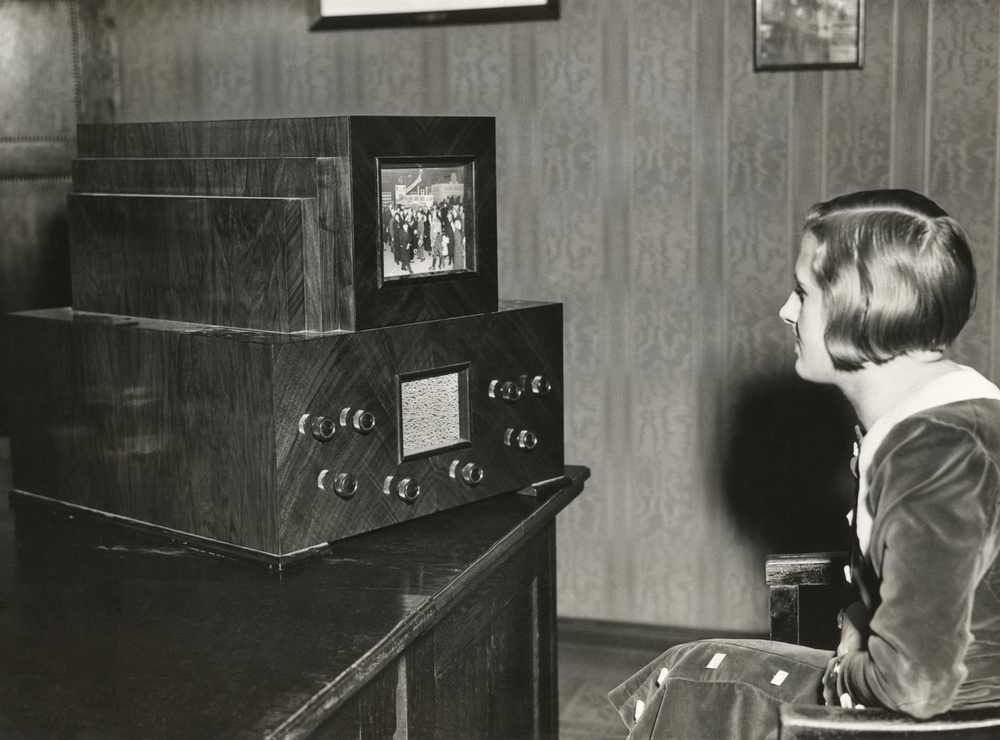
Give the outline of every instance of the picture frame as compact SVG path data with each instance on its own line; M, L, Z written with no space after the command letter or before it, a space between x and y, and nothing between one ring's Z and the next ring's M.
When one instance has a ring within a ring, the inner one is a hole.
M559 19L559 0L309 0L310 30L340 30L364 28L544 20Z
M862 69L864 59L864 34L865 0L755 0L754 43L754 63L756 71L826 69Z

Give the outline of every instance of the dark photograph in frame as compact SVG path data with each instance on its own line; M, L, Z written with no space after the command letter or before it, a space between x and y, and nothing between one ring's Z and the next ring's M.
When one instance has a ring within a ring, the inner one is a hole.
M864 30L864 0L755 0L755 70L764 70L861 68L863 64Z
M559 0L309 0L310 30L335 30L359 28L500 22L543 20L559 19Z
M423 277L441 277L465 272L475 273L475 236L474 163L470 162L387 163L379 161L380 204L379 225L381 253L380 265L382 282Z

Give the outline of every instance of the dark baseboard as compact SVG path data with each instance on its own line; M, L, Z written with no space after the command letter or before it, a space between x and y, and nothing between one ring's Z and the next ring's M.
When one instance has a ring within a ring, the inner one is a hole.
M606 647L647 651L663 651L674 645L698 640L715 638L728 639L768 639L768 635L763 633L667 626L638 623L565 617L558 617L558 638L560 643L597 647Z

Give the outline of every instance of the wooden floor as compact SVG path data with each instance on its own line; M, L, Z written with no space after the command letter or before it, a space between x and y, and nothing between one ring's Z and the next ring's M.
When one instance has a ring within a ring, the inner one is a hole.
M627 734L627 728L607 699L608 692L666 650L669 645L656 650L641 650L611 646L603 647L590 644L559 640L559 676L560 740L622 740Z

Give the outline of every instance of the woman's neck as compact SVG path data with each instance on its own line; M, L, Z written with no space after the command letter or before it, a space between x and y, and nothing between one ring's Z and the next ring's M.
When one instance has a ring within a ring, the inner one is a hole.
M860 370L840 373L836 382L853 406L864 428L869 430L878 419L927 383L959 367L956 363L943 358L939 352L920 352L899 356L881 365L866 363Z

